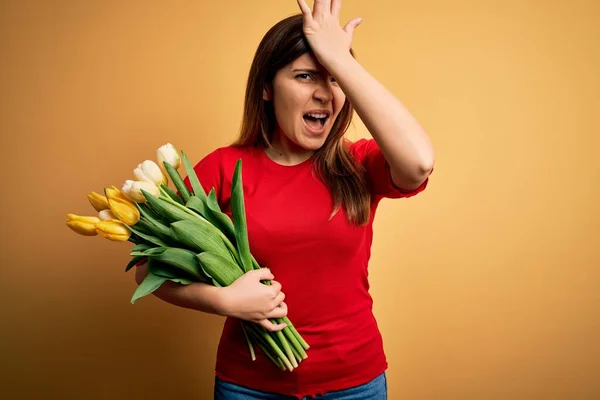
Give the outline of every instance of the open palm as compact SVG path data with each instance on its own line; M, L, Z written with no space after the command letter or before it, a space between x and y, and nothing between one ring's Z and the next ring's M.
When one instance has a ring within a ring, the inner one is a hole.
M354 31L357 26L362 22L362 18L356 18L347 23L343 29L339 22L342 0L315 0L313 10L310 9L305 0L296 0L303 14L303 31L315 55L322 64L334 57L340 56L350 51Z

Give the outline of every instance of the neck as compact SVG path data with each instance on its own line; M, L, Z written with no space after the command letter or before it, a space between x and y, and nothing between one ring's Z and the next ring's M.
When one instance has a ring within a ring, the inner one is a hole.
M271 142L271 146L265 149L267 155L274 161L280 164L291 166L299 164L309 159L314 154L314 150L308 150L301 147L290 141L285 135L275 134Z

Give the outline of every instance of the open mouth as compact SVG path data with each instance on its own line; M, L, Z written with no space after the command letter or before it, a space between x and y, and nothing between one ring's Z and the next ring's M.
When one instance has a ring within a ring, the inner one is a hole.
M308 113L303 115L303 119L308 126L313 129L320 129L324 127L328 120L330 116L329 112L319 112L317 113Z

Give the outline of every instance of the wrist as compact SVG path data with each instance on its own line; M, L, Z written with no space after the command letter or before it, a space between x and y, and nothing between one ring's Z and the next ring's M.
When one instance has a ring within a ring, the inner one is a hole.
M346 52L333 53L328 56L324 57L321 63L333 76L337 75L337 71L342 71L351 63L356 61L352 55L349 51L344 51Z
M227 317L232 316L233 302L232 296L230 294L230 290L226 287L215 287L215 310L217 314L223 316Z

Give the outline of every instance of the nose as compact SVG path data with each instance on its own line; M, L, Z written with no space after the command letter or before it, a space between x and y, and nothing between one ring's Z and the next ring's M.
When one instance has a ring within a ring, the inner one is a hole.
M333 97L333 92L330 83L326 80L319 80L316 86L313 96L314 99L322 103L326 103L332 101Z

